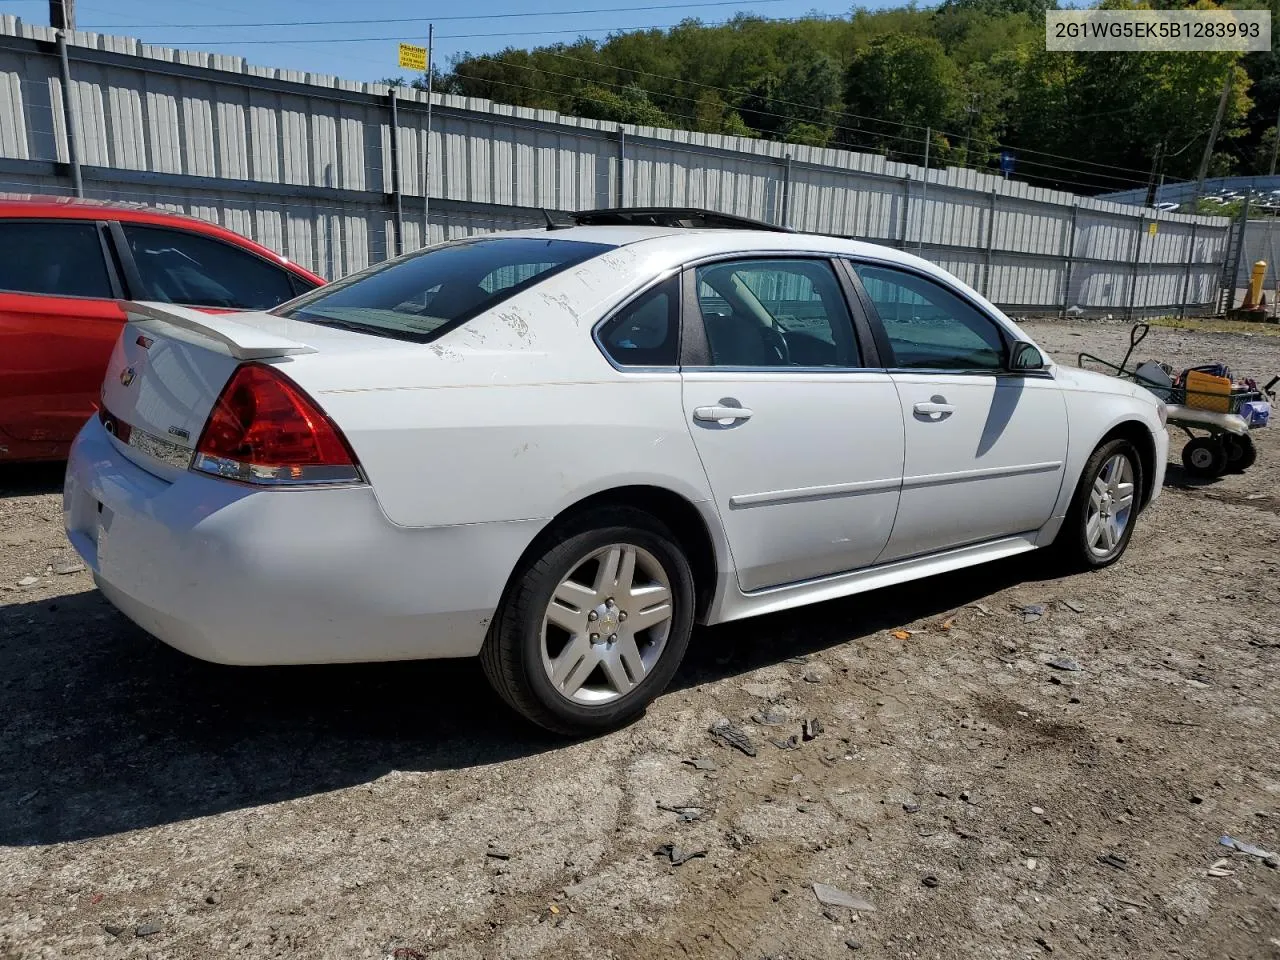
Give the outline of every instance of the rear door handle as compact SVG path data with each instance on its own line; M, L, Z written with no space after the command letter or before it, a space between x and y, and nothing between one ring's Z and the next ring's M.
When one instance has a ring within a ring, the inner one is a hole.
M697 406L693 412L694 420L708 422L743 421L751 418L753 411L749 409L741 407L721 405Z
M955 411L955 406L947 403L943 397L934 397L929 401L919 402L914 405L914 412L920 418L935 421L944 419Z

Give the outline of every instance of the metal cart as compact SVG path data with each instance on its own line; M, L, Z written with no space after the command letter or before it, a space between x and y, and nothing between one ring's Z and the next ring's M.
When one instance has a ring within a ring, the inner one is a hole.
M1216 478L1228 472L1243 472L1256 461L1256 449L1251 433L1253 426L1239 413L1247 402L1266 399L1274 403L1279 376L1274 377L1259 391L1233 393L1229 396L1188 389L1184 386L1162 384L1146 377L1136 370L1127 369L1136 347L1146 338L1150 328L1147 323L1138 323L1131 328L1129 348L1119 365L1085 352L1078 353L1077 366L1084 368L1087 361L1105 368L1115 376L1131 380L1151 391L1164 402L1169 427L1181 429L1188 437L1181 454L1184 467L1189 475L1204 479ZM1188 405L1188 394L1210 396L1227 404L1225 413Z

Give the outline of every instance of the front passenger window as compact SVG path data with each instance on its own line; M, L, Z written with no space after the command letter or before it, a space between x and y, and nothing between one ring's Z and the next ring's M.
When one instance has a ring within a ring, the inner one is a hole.
M1004 368L1005 342L995 323L961 298L935 282L909 272L886 267L854 263L854 268L874 306L894 352L894 368L909 369L998 371Z

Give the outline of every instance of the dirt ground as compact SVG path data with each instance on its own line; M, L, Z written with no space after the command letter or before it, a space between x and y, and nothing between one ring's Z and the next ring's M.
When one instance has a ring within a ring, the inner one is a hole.
M62 535L57 471L9 471L0 480L0 958L620 958L931 958L1082 957L1280 958L1280 869L1218 844L1222 834L1280 851L1280 429L1261 431L1255 468L1203 486L1187 482L1177 465L1122 563L1095 575L1055 579L1028 558L698 633L675 685L630 729L575 744L540 735L506 712L470 662L274 669L232 669L194 661L147 637L107 605L73 564ZM1139 354L1180 363L1224 358L1241 373L1280 372L1280 338L1155 329ZM1090 323L1029 323L1029 330L1062 361L1083 349L1119 357L1128 328ZM724 716L748 731L756 757L716 743L707 728ZM819 904L812 884L828 883L875 906L873 912ZM677 866L653 852L663 844L706 853ZM813 718L823 731L791 750L778 747ZM1051 669L1057 657L1077 660L1081 671Z

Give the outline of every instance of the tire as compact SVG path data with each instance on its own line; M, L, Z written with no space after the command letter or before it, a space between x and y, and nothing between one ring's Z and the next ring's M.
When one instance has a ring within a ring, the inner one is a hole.
M668 685L685 655L693 625L695 593L690 565L667 527L648 513L630 508L605 508L582 515L552 531L541 546L513 576L481 650L481 664L492 687L516 712L550 731L571 736L603 732L626 724L638 716ZM638 631L626 625L627 619L646 622ZM629 555L634 577L624 584ZM663 587L668 598L665 620L662 607ZM606 569L619 571L611 586Z
M1196 438L1191 440L1183 447L1181 456L1184 468L1189 476L1200 479L1214 479L1223 475L1228 465L1228 456L1224 445L1214 438Z
M1239 436L1226 434L1223 438L1223 446L1228 460L1226 471L1232 473L1242 473L1248 469L1256 462L1257 454L1256 447L1250 435Z
M1143 485L1143 471L1141 459L1134 445L1126 439L1113 439L1100 445L1086 462L1066 517L1054 543L1058 558L1067 569L1076 571L1101 569L1118 561L1127 548L1138 516ZM1112 483L1104 471L1117 469L1120 459L1127 463L1128 481L1123 470L1111 476L1117 482ZM1105 525L1110 540L1100 540L1095 522ZM1122 501L1127 482L1129 499L1127 507L1117 507ZM1100 479L1107 488L1107 494L1097 489L1096 484ZM1123 525L1109 522L1111 517L1121 517ZM1101 502L1093 496L1098 492Z

